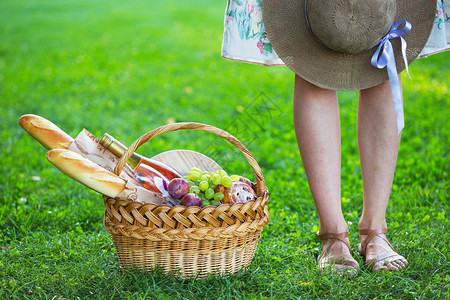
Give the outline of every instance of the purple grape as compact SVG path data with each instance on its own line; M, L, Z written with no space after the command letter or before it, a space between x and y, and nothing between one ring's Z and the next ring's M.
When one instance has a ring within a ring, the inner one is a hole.
M189 192L189 184L185 179L181 178L175 178L170 181L168 185L167 190L170 196L176 199L180 199L181 198Z
M180 205L189 206L197 206L202 207L202 202L201 197L193 193L187 193L181 198Z

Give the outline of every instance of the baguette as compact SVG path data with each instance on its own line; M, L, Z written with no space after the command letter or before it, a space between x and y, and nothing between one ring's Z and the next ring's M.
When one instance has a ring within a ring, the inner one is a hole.
M125 189L126 181L115 174L107 170L93 162L70 150L64 149L52 149L47 154L47 159L62 172L73 179L98 192L104 195L114 198Z
M73 141L73 138L67 134L54 124L46 119L36 115L31 114L27 114L19 117L19 124L22 128L42 145L49 150L54 149L67 149Z

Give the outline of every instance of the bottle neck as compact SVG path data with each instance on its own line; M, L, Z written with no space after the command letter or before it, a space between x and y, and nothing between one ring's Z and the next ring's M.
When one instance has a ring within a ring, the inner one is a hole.
M127 147L121 143L109 134L105 133L101 139L100 140L100 144L108 150L119 158L123 156L127 149ZM141 160L141 156L135 153L134 152L130 158L129 158L128 162L132 168L134 168L139 164Z

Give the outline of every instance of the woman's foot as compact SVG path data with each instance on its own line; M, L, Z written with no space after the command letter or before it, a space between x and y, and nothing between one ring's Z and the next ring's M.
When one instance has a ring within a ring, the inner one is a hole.
M332 268L336 273L340 275L344 275L355 276L359 270L359 266L356 260L352 257L351 252L348 235L348 232L337 234L332 233L324 234L318 234L318 238L322 241L322 247L323 251L318 258L318 267L322 270L328 268Z
M367 266L373 271L398 271L404 269L408 263L406 259L395 251L393 247L387 239L385 235L387 231L387 228L379 228L374 230L366 229L360 229L360 244L358 248L359 253L365 260Z

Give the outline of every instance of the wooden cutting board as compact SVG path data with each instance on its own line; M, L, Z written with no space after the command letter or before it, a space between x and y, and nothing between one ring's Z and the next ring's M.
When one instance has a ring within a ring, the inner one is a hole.
M162 162L178 171L182 176L186 176L190 170L194 167L196 167L203 171L212 172L216 172L222 169L216 162L207 156L198 152L193 151L189 150L172 150L160 153L151 158L153 159Z

